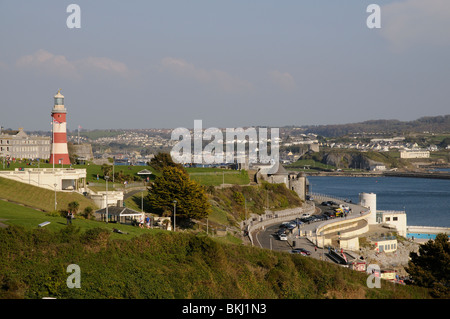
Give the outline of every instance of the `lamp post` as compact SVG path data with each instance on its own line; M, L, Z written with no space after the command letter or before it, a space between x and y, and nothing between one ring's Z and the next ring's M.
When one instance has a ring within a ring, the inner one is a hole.
M174 231L176 231L176 207L177 201L175 200L173 201L174 207Z
M108 223L108 182L109 176L105 176L106 184L106 223Z
M57 203L56 188L57 184L55 183L54 183L55 197L55 212L57 209Z

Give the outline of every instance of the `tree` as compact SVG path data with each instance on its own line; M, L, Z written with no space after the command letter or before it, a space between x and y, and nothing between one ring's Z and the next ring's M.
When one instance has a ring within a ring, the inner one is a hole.
M104 178L105 176L109 176L111 177L112 172L113 168L112 165L104 164L100 167L103 173Z
M211 209L211 207L203 187L194 181L190 180L189 176L184 170L177 167L167 167L162 170L162 175L156 178L152 186L150 186L147 197L150 208L156 213L161 215L165 213L172 216L174 208L174 200L176 200L176 218L199 219L207 217Z
M157 170L162 171L164 168L169 167L176 167L182 170L184 170L183 166L179 163L175 163L169 153L162 153L160 152L151 159L150 164L151 166Z
M85 207L85 208L83 212L85 218L87 219L91 219L91 218L93 214L94 209L90 206L89 206Z
M68 210L72 212L75 215L77 212L79 208L80 204L76 201L73 201L68 204Z
M435 297L444 298L450 298L450 242L447 234L442 233L437 235L434 241L430 240L426 243L420 246L418 253L412 252L410 254L411 259L408 263L406 270L411 276L413 279L415 284L432 289L432 293Z

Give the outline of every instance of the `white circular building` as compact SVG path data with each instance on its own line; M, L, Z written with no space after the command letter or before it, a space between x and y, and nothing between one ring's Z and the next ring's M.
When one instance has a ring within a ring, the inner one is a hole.
M377 223L376 218L377 211L376 202L376 194L374 193L360 193L359 196L359 204L370 209L370 215L368 215L368 219L367 220L369 224L369 225Z

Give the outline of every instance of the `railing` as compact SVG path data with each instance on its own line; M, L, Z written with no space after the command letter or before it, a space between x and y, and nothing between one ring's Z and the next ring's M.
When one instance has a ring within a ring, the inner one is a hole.
M250 218L246 220L241 223L241 229L248 231L249 237L252 244L253 245L252 233L257 230L272 224L280 223L293 218L294 217L299 217L303 213L307 213L312 214L315 210L315 206L310 204L306 204L301 207L292 208L280 211L271 211L267 210L265 214L261 215L254 215Z
M347 198L343 198L331 195L327 195L318 193L311 192L307 194L309 195L315 199L320 199L319 201L327 199L326 200L332 199L340 201L345 202L349 199Z

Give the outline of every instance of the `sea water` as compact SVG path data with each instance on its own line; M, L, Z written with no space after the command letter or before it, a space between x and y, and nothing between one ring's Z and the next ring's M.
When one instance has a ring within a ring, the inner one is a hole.
M377 210L397 210L401 211L405 210L407 214L407 226L427 226L450 227L450 180L442 179L411 178L399 177L351 177L321 176L308 176L311 192L334 196L345 199L349 199L354 203L358 203L359 199L359 192L375 193L377 198Z

